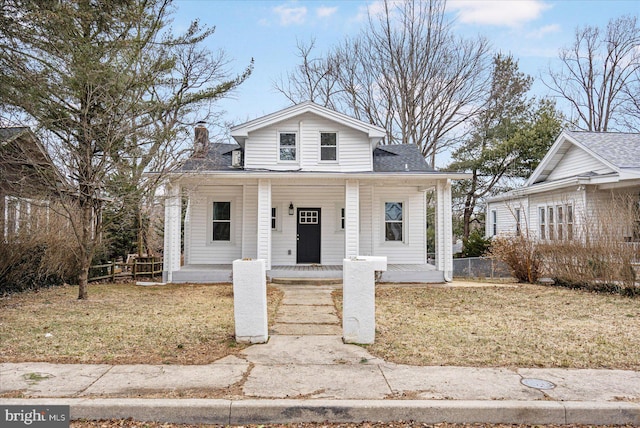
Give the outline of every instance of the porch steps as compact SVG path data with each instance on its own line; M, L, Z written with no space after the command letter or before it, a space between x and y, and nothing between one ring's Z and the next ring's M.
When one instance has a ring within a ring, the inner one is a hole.
M275 278L271 278L270 282L273 284L284 285L304 285L315 286L338 285L342 285L342 278L314 278L302 277L300 278L278 277Z

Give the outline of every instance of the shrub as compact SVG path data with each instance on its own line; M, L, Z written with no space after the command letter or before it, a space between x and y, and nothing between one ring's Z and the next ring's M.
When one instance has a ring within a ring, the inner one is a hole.
M32 230L23 230L18 234L8 236L7 240L3 245L3 249L0 253L0 296L17 292L60 285L74 279L77 275L74 250L69 242L69 237L64 234L65 228L57 224L50 224L49 227Z
M472 231L467 239L463 239L463 244L462 257L480 257L486 254L490 248L491 244L491 238L485 238L481 230L480 229L476 229Z
M537 282L541 274L542 266L542 258L536 240L523 235L518 236L501 236L495 237L492 241L490 253L491 257L495 259L503 262L509 266L512 276L520 282L524 282L533 283Z

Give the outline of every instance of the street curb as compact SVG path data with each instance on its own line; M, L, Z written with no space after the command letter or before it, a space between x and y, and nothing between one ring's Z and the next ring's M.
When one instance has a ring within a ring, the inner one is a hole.
M428 423L450 422L455 423L547 424L640 425L640 403L626 402L592 402L445 400L275 400L177 399L78 398L36 398L32 399L0 399L0 405L71 405L71 420L86 419L90 420L131 418L137 421L154 421L170 423L236 425L249 424L316 422L388 422L401 420Z

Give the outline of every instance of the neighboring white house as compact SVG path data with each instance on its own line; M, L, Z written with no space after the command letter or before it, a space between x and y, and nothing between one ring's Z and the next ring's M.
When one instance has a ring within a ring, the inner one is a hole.
M206 282L229 281L232 260L246 258L265 259L269 277L341 277L342 259L363 255L388 256L389 270L382 279L400 281L443 281L451 278L452 264L451 180L468 177L464 174L437 172L428 165L416 145L380 145L386 130L309 102L304 102L231 128L234 144L209 144L206 128L196 127L194 154L179 168L170 173L167 186L168 198L165 211L164 280L170 282ZM429 264L426 245L427 216L426 193L434 190L437 198L436 221L436 265ZM186 202L183 239L181 243L181 207ZM181 262L181 244L184 249Z
M487 199L486 236L525 233L544 240L555 240L585 238L591 233L590 228L602 221L606 208L625 201L638 209L640 201L640 134L626 133L609 133L564 131L559 136L534 172L523 187ZM640 242L638 223L621 227L619 240L629 242ZM610 212L608 218L615 218Z

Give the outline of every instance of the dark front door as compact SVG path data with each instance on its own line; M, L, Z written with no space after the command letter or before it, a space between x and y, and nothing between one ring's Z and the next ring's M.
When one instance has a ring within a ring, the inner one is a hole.
M321 212L320 208L298 208L297 215L297 263L320 263L321 233Z

